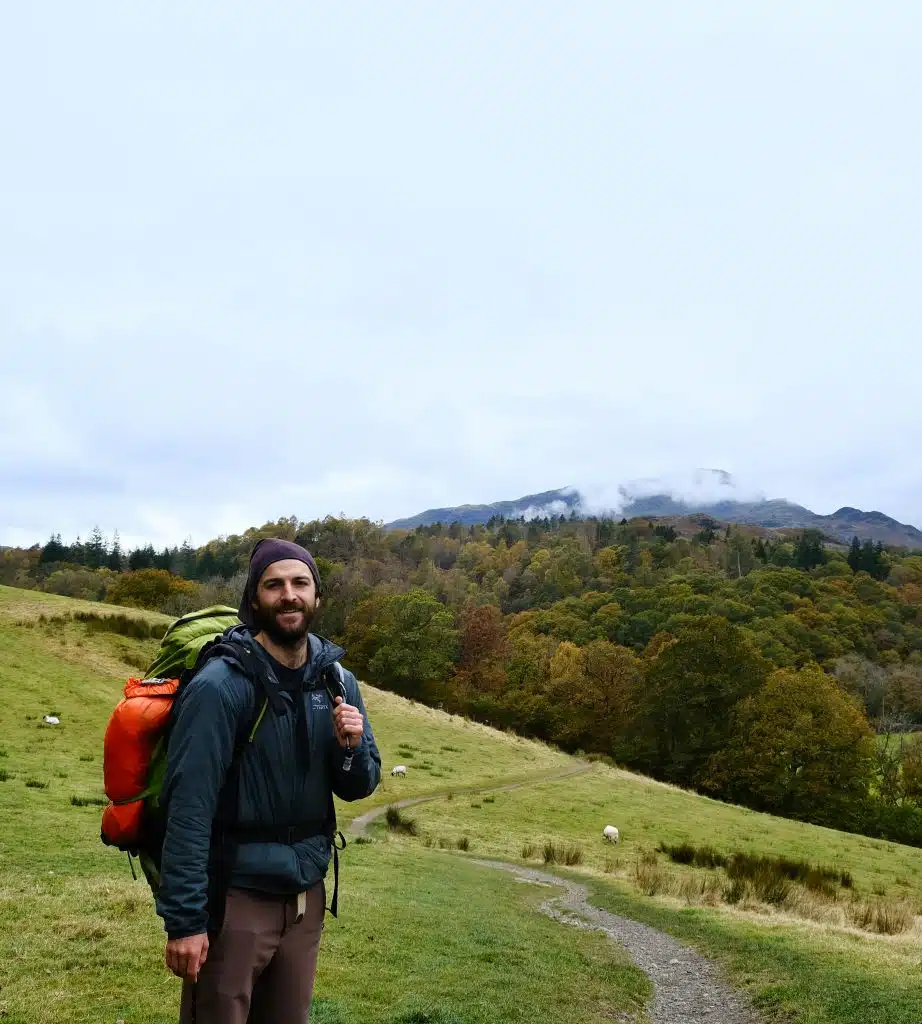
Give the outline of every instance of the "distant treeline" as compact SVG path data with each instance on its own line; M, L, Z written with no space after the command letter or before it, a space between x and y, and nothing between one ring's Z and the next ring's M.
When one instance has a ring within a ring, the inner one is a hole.
M388 531L366 520L281 521L194 547L124 551L95 531L87 542L64 545L57 535L43 547L0 552L0 581L175 613L217 601L237 603L250 550L261 536L295 539L315 552L324 580L324 600L318 628L347 647L346 662L363 678L404 695L632 767L654 776L763 810L922 845L922 747L903 738L922 723L922 554L854 541L849 548L829 546L818 531L775 532L721 524L702 516L666 522L563 518L427 526L410 531ZM875 741L871 725L890 738Z

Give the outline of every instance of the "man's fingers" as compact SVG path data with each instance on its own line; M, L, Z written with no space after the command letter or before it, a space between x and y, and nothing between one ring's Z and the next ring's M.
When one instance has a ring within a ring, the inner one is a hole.
M202 966L206 962L209 946L207 935L203 934L185 939L168 942L165 953L165 962L168 969L178 977L194 981L197 979Z

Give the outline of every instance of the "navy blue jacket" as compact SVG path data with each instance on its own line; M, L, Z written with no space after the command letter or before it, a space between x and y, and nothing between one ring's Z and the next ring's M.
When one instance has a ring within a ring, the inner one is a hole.
M281 716L267 709L253 737L240 756L236 824L245 828L269 828L317 822L318 833L291 844L276 842L239 842L229 880L231 885L263 893L288 895L309 889L325 876L332 853L328 835L331 792L347 802L371 795L380 780L380 755L366 714L363 740L353 751L350 771L342 770L348 752L336 741L328 695L320 680L322 670L344 656L342 648L311 634L304 689L297 693L282 692L287 708ZM168 809L157 908L170 938L180 938L205 932L208 924L208 873L212 828L236 743L249 731L262 705L262 695L234 663L217 657L206 664L181 693L169 741L166 772L162 792ZM304 702L310 740L308 757L298 739L296 700ZM366 712L355 676L344 671L347 702ZM265 656L255 641L252 649Z

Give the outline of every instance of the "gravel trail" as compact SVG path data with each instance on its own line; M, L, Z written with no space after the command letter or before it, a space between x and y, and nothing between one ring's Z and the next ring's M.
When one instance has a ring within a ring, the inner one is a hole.
M521 880L565 889L564 894L550 897L539 907L540 911L560 922L584 929L601 931L626 948L637 966L651 979L654 989L653 1003L649 1008L652 1024L760 1024L761 1019L739 994L723 981L713 963L672 937L641 923L597 908L587 901L587 891L584 886L550 874L497 861L475 860L478 864L510 872Z

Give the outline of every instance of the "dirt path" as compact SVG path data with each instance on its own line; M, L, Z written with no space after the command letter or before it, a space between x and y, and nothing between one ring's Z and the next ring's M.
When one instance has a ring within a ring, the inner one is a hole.
M742 997L722 980L715 965L694 950L668 935L639 922L607 912L588 903L585 887L567 879L500 861L474 859L474 863L512 873L521 881L563 889L563 895L552 896L539 907L540 911L560 922L584 929L601 931L626 948L637 966L650 978L654 989L654 998L650 1008L651 1024L761 1024L761 1019ZM389 805L402 809L444 798L449 791L469 795L518 789L583 773L594 767L584 763L577 767L503 785L481 788L458 788L404 799L372 809L350 821L348 832L353 836L364 835L369 826L385 814Z
M544 774L512 783L481 788L473 787L459 787L395 801L372 809L354 818L346 828L349 835L356 836L364 835L371 824L383 816L390 805L402 809L444 798L449 793L471 795L508 791L533 786L546 782L555 781L587 772L595 766L589 763L582 763L575 767L555 772Z
M654 997L650 1010L652 1024L759 1024L761 1019L742 997L722 980L714 964L677 940L644 924L600 909L587 902L587 892L584 886L550 874L497 861L475 860L478 864L512 873L520 880L564 889L564 895L552 896L539 907L540 911L560 922L584 929L601 931L625 947L638 967L652 980Z

